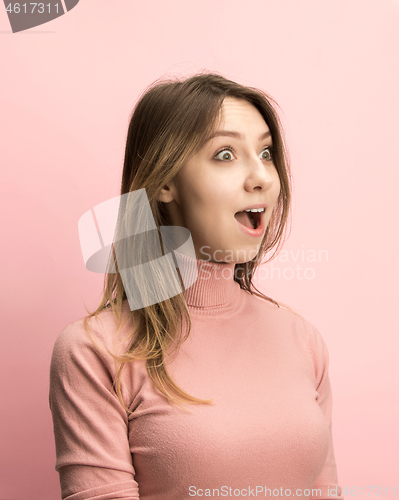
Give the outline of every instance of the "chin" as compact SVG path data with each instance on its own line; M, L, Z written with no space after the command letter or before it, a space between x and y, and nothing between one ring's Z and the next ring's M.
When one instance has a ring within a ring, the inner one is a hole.
M260 246L251 245L243 248L237 248L237 245L233 244L230 248L225 248L202 245L198 258L201 260L216 263L226 263L243 264L256 258L260 250Z
M235 260L236 263L240 263L240 264L252 261L253 260L258 256L259 252L259 248L253 247L252 247L236 251Z

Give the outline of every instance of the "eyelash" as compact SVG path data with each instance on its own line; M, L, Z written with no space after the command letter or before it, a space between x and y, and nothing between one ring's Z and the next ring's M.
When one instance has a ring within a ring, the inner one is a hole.
M217 158L216 157L222 152L227 150L234 154L234 148L228 145L218 151L215 155L214 159L224 162L224 160L220 160ZM274 150L273 146L268 146L264 148L263 148L262 152L263 151L267 149L269 150L271 157L269 160L265 160L268 161L273 161L273 154ZM226 162L230 161L232 160L229 160Z

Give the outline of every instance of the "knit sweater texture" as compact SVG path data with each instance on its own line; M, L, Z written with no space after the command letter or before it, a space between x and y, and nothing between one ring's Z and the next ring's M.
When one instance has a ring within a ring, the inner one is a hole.
M148 375L145 360L136 360L126 365L123 371L121 384L123 400L131 413L127 413L119 401L114 386L116 371L114 360L106 349L115 352L116 323L109 309L88 321L98 346L91 341L81 319L67 326L58 336L53 351L50 374L50 399L56 447L56 469L59 473L63 500L108 500L112 499L151 500L181 500L202 497L344 500L338 483L332 436L332 392L328 373L329 357L325 342L316 327L295 313L243 290L233 278L235 263L212 263L184 257L198 268L198 279L184 293L189 309L192 325L189 337L175 354L166 357L167 369L175 382L190 395L214 401L211 405L186 405L187 411L173 404L155 388ZM127 321L118 334L121 341L133 329ZM123 311L127 315L130 311L126 300Z

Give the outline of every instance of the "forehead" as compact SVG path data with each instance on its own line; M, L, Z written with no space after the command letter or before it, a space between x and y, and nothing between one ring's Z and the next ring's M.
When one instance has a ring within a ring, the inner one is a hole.
M268 131L269 129L263 117L256 107L246 100L232 97L226 97L223 102L219 116L220 120L218 129L230 129L245 133L245 129L249 129L259 131L259 132Z

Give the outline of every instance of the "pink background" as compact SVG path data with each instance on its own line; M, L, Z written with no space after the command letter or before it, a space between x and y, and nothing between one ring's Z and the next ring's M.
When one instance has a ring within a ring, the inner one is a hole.
M84 305L93 308L99 300L103 276L85 270L79 244L77 225L79 217L93 206L118 194L129 113L144 88L160 76L188 76L204 69L213 70L239 82L267 90L282 107L294 178L293 229L284 249L294 252L287 262L272 261L285 275L278 279L277 274L261 279L261 289L298 310L320 330L330 350L330 374L334 397L333 430L340 485L357 488L357 497L368 495L367 485L388 487L388 499L399 496L398 322L394 311L398 300L398 212L399 165L397 148L399 99L399 0L273 0L130 1L82 0L70 13L36 28L13 35L4 8L0 5L0 53L2 64L0 92L2 323L0 358L1 401L0 499L43 500L59 498L51 418L48 403L48 369L55 336L69 323L85 315ZM306 260L309 250L326 250L328 256L311 263ZM297 265L307 270L308 279L292 274Z

